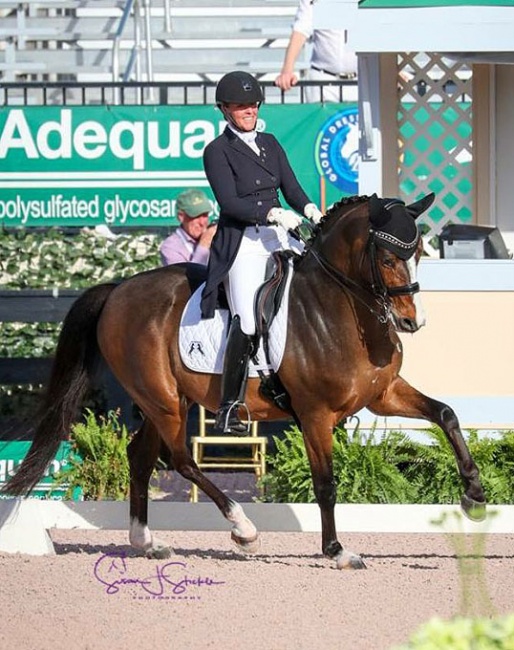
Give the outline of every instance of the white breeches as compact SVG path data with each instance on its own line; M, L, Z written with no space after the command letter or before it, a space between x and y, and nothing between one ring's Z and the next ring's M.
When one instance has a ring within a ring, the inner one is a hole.
M254 311L255 294L264 281L267 262L274 251L292 249L302 251L302 244L290 236L281 226L273 226L259 226L258 232L255 226L250 226L245 229L238 253L224 282L224 284L232 316L239 315L242 332L248 335L254 335L256 330Z

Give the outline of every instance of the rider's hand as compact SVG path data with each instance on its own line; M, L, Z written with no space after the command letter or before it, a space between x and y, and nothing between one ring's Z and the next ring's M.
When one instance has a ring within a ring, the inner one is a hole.
M286 230L292 230L299 226L302 222L302 218L293 211L275 207L270 210L267 216L268 223L274 223L280 225Z
M324 215L321 212L318 208L314 203L310 203L305 206L304 211L304 215L309 219L316 225L320 222Z

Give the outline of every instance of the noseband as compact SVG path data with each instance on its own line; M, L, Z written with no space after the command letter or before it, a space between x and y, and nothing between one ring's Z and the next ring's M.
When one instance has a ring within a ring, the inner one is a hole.
M412 295L420 290L418 282L408 284L395 287L386 286L378 266L378 260L377 249L381 247L380 242L386 237L385 233L370 228L366 247L370 261L372 282L369 288L359 284L345 275L328 261L321 253L312 247L309 251L326 274L334 280L338 285L347 290L376 316L380 323L385 324L390 318L392 306L390 298L402 295ZM411 250L414 255L419 239L419 235L414 243L408 244L401 244L405 251Z

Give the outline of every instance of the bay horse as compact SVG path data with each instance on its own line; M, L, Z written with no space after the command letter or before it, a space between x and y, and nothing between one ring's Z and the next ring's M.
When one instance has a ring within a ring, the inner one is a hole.
M287 413L259 392L260 378L249 379L245 401L253 420L285 419L292 414L301 427L311 469L315 496L321 512L323 554L335 561L337 568L366 568L359 555L344 549L337 539L334 512L336 497L332 460L332 436L335 425L365 407L378 416L398 416L425 419L441 427L451 444L464 488L461 505L466 516L477 521L485 518L485 498L478 471L465 443L456 414L449 406L422 394L401 378L402 348L398 332L415 332L425 323L415 274L423 246L415 219L431 205L433 193L407 206L400 201L376 197L350 197L337 202L324 216L295 267L290 289L286 347L277 375L290 398L291 413ZM186 420L189 407L195 402L215 412L220 400L220 376L191 371L181 362L178 341L180 318L193 289L187 267L169 266L138 274L119 283L100 284L85 291L75 302L63 322L41 416L29 452L15 475L9 481L3 491L14 496L28 493L34 487L70 429L94 373L95 364L103 358L145 416L143 424L130 443L128 451L130 470L130 545L150 557L167 557L172 551L154 537L148 527L148 490L150 477L164 443L170 454L174 469L209 496L232 526L231 537L241 550L251 552L257 549L258 532L239 504L222 493L195 465L186 441Z

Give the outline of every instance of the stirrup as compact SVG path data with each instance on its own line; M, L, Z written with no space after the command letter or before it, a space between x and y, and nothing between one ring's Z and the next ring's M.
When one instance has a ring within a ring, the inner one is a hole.
M227 407L225 411L221 406L216 417L216 424L215 428L225 434L244 436L250 435L251 421L249 409L244 402L235 401ZM246 426L241 420L238 415L237 410L242 407L246 410L247 418ZM218 420L223 416L222 426L218 426ZM232 428L239 425L241 427L242 431Z

